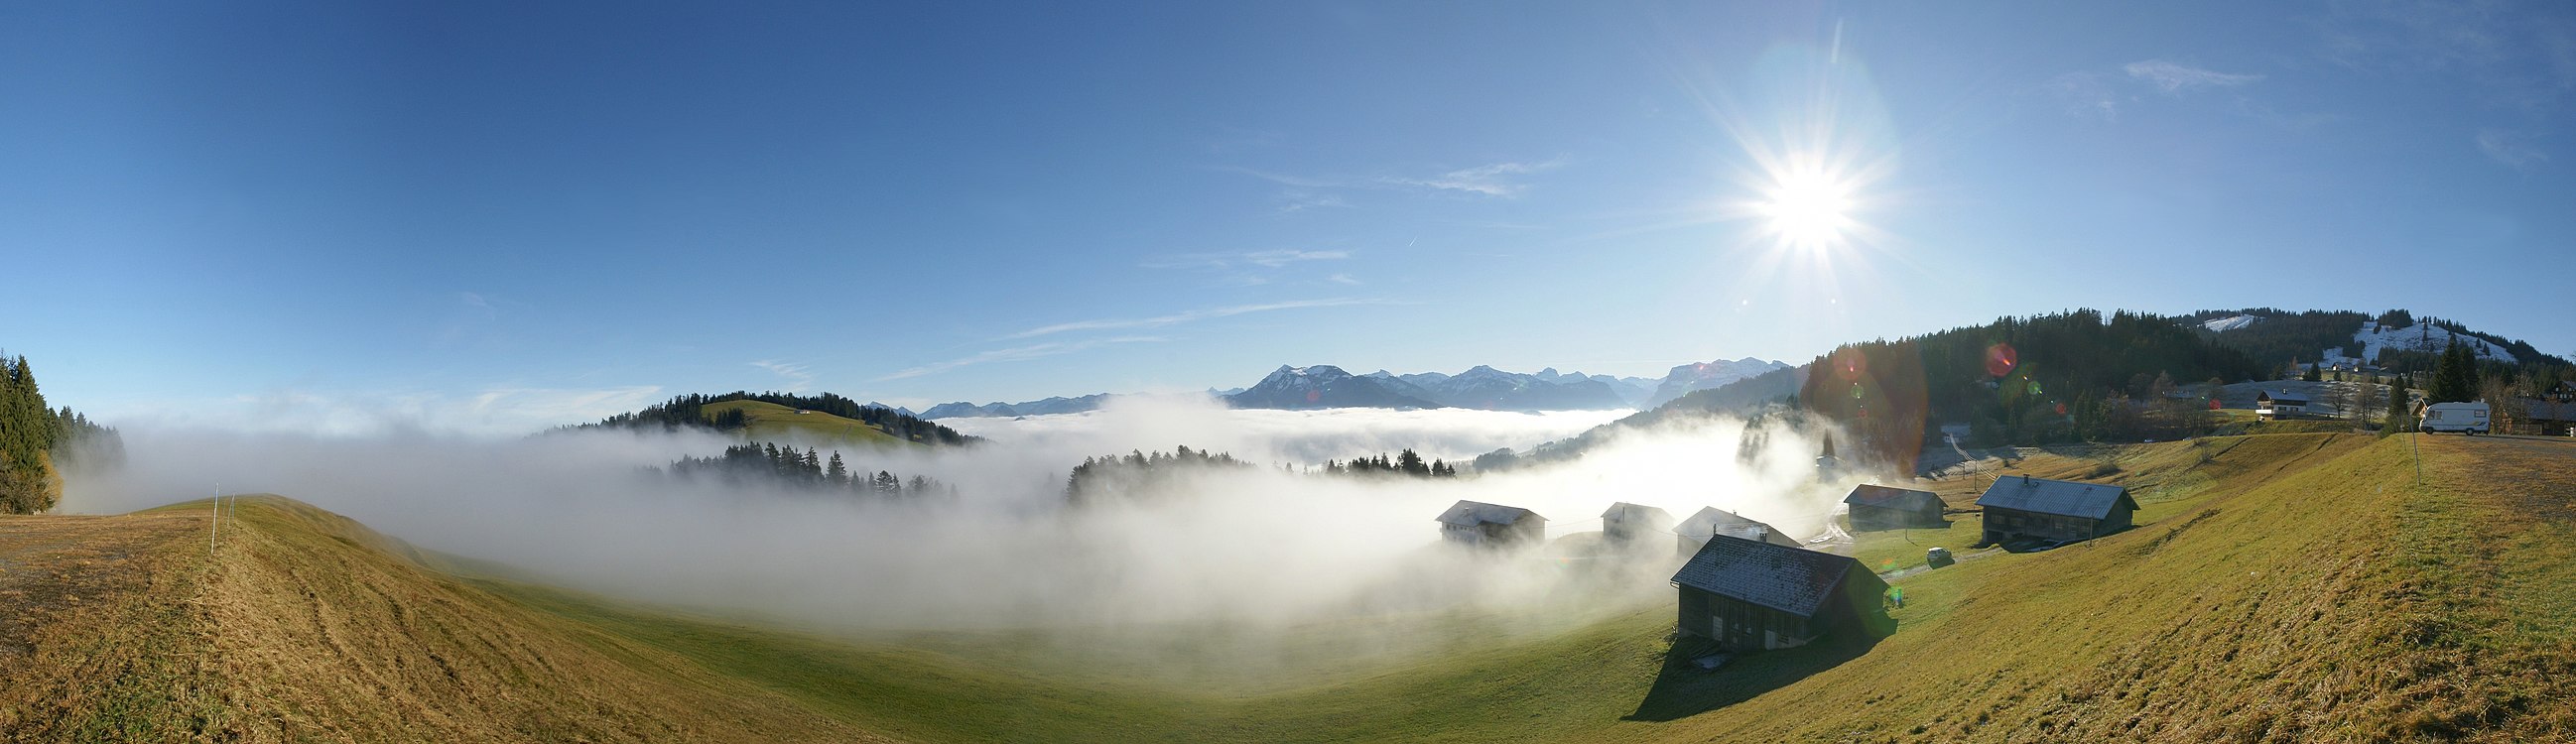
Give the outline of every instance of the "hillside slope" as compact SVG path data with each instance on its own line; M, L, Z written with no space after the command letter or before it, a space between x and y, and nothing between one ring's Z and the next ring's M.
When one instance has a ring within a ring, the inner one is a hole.
M26 619L1 626L0 739L16 741L487 741L864 740L868 737L753 686L711 674L670 654L523 608L426 566L420 556L346 519L280 497L243 498L209 557L207 501L118 517L45 517L0 519L0 616Z

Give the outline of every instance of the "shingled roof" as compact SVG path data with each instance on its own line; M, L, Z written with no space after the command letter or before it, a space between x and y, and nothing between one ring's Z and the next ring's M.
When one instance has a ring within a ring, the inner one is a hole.
M1842 502L1849 505L1904 509L1928 509L1937 512L1944 506L1938 496L1931 492L1868 484L1863 484L1855 487Z
M1442 523L1471 527L1482 523L1513 524L1525 517L1538 517L1526 508L1499 505L1473 501L1461 500L1445 511L1437 520Z
M1806 617L1812 617L1831 597L1857 563L1848 557L1720 535L1712 538L1673 576L1672 583Z
M2008 476L1997 479L1976 502L1977 506L2092 519L2106 519L2115 507L2125 502L2131 510L2138 506L2123 487L2101 484L2030 478L2026 476Z

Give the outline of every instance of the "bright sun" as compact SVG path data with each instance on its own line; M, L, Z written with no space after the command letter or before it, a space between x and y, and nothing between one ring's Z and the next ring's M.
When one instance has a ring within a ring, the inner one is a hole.
M1762 207L1770 222L1770 229L1785 242L1799 247L1818 248L1840 240L1850 221L1847 214L1851 206L1851 187L1823 171L1802 169L1776 174L1775 183Z

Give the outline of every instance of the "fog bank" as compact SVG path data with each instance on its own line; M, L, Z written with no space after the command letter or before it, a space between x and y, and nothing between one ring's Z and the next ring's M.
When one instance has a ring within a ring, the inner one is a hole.
M412 434L358 439L138 427L126 431L130 462L125 472L73 480L65 511L122 512L228 491L278 493L333 510L426 548L524 567L556 581L640 600L729 609L842 628L1059 627L1209 621L1274 624L1464 608L1595 605L1605 583L1622 596L1662 596L1674 557L1664 553L1622 568L1570 564L1546 552L1514 558L1438 549L1434 517L1458 498L1528 507L1550 519L1550 538L1599 529L1598 514L1614 500L1658 505L1683 518L1705 504L1738 511L1800 535L1819 530L1843 486L1814 483L1815 438L1776 430L1748 452L1740 447L1745 424L1731 419L1692 420L1616 437L1578 461L1552 467L1453 479L1354 479L1284 472L1272 462L1310 463L1408 447L1459 461L1500 446L1523 447L1578 432L1616 413L1527 415L1468 411L1236 412L1188 400L1136 401L1089 414L969 422L990 443L961 449L842 450L854 468L926 475L957 486L956 497L893 501L654 476L643 468L716 452L734 440L710 433L574 432L501 442ZM1063 507L1064 475L1081 457L1179 445L1233 452L1256 467L1201 473L1162 489L1079 509Z

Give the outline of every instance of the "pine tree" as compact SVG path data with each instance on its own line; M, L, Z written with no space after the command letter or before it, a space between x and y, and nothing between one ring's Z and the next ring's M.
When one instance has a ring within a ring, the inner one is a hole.
M825 481L834 486L846 487L849 481L849 474L841 454L836 450L827 461L825 472Z

